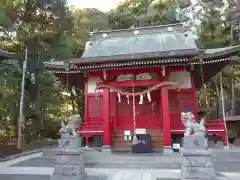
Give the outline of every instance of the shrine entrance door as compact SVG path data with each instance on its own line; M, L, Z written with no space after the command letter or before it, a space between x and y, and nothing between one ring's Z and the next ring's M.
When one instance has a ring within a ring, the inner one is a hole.
M136 128L141 128L149 130L160 130L161 125L161 121L160 104L160 92L161 91L157 90L150 93L151 95L151 100L149 101L146 95L144 96L142 104L139 103L140 100L140 96L135 96L135 101L136 123ZM116 103L117 108L116 117L116 121L114 124L114 130L133 130L133 99L130 95L129 99L125 96L120 95L120 102L118 96L115 98L117 98ZM136 91L141 91L142 88L138 87L137 86ZM126 89L123 91L127 91L130 92L131 88Z

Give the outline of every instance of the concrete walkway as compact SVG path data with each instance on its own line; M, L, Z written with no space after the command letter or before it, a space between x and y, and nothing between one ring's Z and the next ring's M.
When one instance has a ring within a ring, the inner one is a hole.
M123 170L115 169L98 169L92 168L90 169L86 169L88 174L88 175L97 176L107 176L107 180L154 180L161 179L165 180L166 179L175 179L177 180L180 176L180 170L160 169L161 170L151 169L140 170L134 169ZM25 175L46 176L50 176L53 172L53 168L39 167L41 168L31 167L6 167L0 170L0 175ZM227 178L223 176L227 176L229 180L239 180L240 178L240 174L238 173L226 173L226 172L218 175L219 179L225 179Z
M105 176L107 180L175 180L179 179L180 175L180 170L178 169L175 170L171 169L129 169L131 168L125 169L118 169L113 167L111 168L103 168L105 169L97 168L85 168L89 176L96 177ZM49 180L50 176L53 172L53 167L45 166L42 163L42 167L38 166L31 166L27 164L19 166L17 165L35 158L42 159L42 153L38 153L22 157L12 160L6 162L0 163L0 180L26 180L24 179L31 180ZM219 180L240 180L240 173L236 172L219 172L218 174ZM149 157L141 156L141 160L148 159ZM135 156L126 156L127 159L131 159ZM122 155L117 158L119 161ZM158 157L156 156L152 158L158 159ZM129 162L125 161L126 165ZM95 178L90 180L96 180Z

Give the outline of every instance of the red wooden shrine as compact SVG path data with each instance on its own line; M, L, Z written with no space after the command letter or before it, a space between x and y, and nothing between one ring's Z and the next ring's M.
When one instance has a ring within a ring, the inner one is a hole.
M124 139L124 132L131 131L144 130L152 136L153 149L158 150L164 148L172 147L172 139L179 138L184 134L184 127L180 119L180 112L193 112L197 119L199 110L196 100L196 90L200 88L202 84L218 73L231 59L235 55L240 51L238 46L216 49L198 50L191 33L187 32L181 24L175 24L173 25L130 29L124 30L100 32L94 34L87 44L83 56L79 59L72 59L68 63L58 62L46 62L44 66L51 70L65 82L68 77L68 84L84 89L85 97L85 101L84 124L79 127L79 134L86 139L86 144L88 144L90 139L95 136L103 136L103 146L112 148L112 150L128 150L130 147L130 142ZM215 134L222 137L224 145L227 146L226 136L226 132L223 119L216 119L207 121L208 134ZM146 94L142 95L144 101L141 101L141 95L135 96L135 107L136 117L133 116L133 96L122 95L118 92L132 93L134 87L134 93L140 93L163 82L177 82L180 87L163 86L153 90Z

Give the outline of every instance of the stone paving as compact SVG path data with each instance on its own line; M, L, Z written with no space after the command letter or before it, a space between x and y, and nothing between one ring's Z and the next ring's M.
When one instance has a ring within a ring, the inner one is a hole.
M158 153L146 154L119 153L114 154L110 154L98 152L90 151L86 151L84 156L85 166L88 168L102 168L109 169L113 168L124 169L173 169L178 170L181 168L181 164L183 159L180 153L166 154L162 155ZM225 151L214 153L215 158L214 161L215 167L218 172L240 172L240 163L239 152L235 153L231 152L228 153ZM43 157L37 157L24 161L22 161L11 166L16 166L46 167L52 167L55 163L55 157L45 156Z
M102 179L111 180L178 180L180 176L180 171L179 167L173 168L151 168L150 163L159 162L157 164L166 163L167 158L170 163L175 162L181 160L181 156L179 154L165 155L154 154L150 155L118 154L110 157L111 160L116 160L115 164L111 167L107 166L99 168L103 165L101 164L97 166L86 166L86 170L89 176L87 180L104 180ZM38 154L29 155L5 162L0 163L0 180L49 180L51 175L53 171L53 165L56 159L48 157L46 158L42 157L42 153L36 153ZM221 166L226 168L224 169L217 169L219 179L226 180L226 175L228 178L228 180L240 180L239 168L240 169L240 162L233 164L224 164ZM145 163L150 167L142 168L130 168L129 165L138 163L142 162L138 165L141 166ZM92 158L97 158L101 159L106 156L101 153L96 154L88 152ZM235 167L239 167L234 171L230 172L230 169L237 168ZM121 168L117 168L117 164L120 164ZM121 166L125 163L125 168Z

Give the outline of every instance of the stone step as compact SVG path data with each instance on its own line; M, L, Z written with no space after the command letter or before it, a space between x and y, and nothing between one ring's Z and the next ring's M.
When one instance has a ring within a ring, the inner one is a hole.
M56 157L56 153L57 153L56 149L51 149L47 150L44 150L43 153L43 157L49 158L52 157Z
M95 168L110 169L114 167L116 169L180 169L181 167L181 162L176 162L172 163L166 162L152 163L148 163L130 162L117 162L113 163L109 162L108 163L104 162L104 163L97 162L93 162L87 161L88 162L84 162L85 166L85 167L90 168Z

